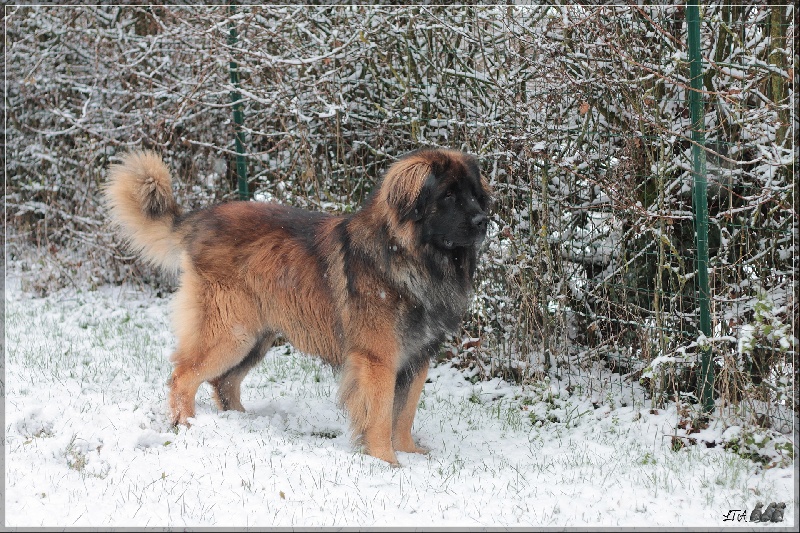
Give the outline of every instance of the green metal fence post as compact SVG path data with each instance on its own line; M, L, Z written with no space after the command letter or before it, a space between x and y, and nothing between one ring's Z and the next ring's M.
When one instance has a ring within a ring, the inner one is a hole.
M707 338L711 336L710 310L709 303L710 295L708 273L708 217L705 145L703 95L702 91L703 83L700 34L700 20L698 0L688 0L686 14L687 20L691 86L689 97L692 123L693 157L693 196L697 253L697 267L700 333ZM706 345L700 347L701 357L701 368L698 386L700 393L700 402L706 412L711 412L714 407L713 389L714 371L710 347Z
M236 169L238 185L238 192L240 200L245 200L249 199L249 195L246 172L246 161L244 151L243 114L241 100L241 95L238 90L239 86L239 79L238 64L232 59L230 62L230 79L234 88L231 92L231 98L233 105L233 116L235 132L236 164ZM229 32L228 43L231 47L235 46L238 40L235 24L233 20L229 20ZM234 2L229 2L229 12L232 16L235 13Z

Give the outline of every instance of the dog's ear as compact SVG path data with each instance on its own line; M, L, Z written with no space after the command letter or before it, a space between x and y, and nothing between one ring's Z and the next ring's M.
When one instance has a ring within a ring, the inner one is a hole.
M419 188L413 203L408 205L401 214L402 220L410 220L416 222L422 219L429 205L434 199L437 187L453 164L452 157L446 152L439 150L423 150L416 153L416 157L428 167L428 171Z
M478 184L480 204L483 209L487 209L491 207L493 203L494 191L486 179L481 173L479 164L476 157L468 154L464 154L464 163L469 179Z
M476 171L479 181L481 196L481 204L484 209L488 209L492 207L494 203L494 191L493 189L484 175L480 174L479 168L477 166L477 160L475 163L476 167Z
M426 177L413 203L409 205L405 212L401 212L401 220L408 220L416 222L420 221L424 216L429 204L434 199L438 181L437 174L432 171Z
M435 150L424 153L429 162L431 173L437 178L441 179L450 167L452 163L452 158L447 154L441 151Z
M387 173L381 185L380 198L387 203L398 215L400 221L420 220L425 213L419 207L424 207L427 197L433 192L429 189L436 184L436 175L433 171L431 158L426 153L415 153L401 159L392 166Z

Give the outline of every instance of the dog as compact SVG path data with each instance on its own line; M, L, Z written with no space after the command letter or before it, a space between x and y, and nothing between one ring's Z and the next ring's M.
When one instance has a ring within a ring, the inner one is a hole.
M279 334L305 354L315 355L340 369L339 403L348 413L353 437L373 456L398 466L397 452L427 453L412 438L411 429L430 361L447 335L456 331L471 299L479 249L486 236L492 193L475 157L455 150L424 149L405 155L391 166L359 212L338 216L262 202L230 201L183 214L172 194L170 171L156 152L136 151L124 155L120 164L111 165L104 195L112 219L135 251L158 267L181 274L172 312L177 346L171 357L174 367L169 383L169 403L173 424L186 424L194 416L196 390L207 380L219 409L243 411L239 387L249 370L261 361Z

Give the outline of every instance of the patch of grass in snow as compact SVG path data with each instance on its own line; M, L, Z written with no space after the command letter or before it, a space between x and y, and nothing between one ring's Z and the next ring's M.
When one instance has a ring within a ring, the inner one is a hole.
M330 397L334 392L330 385L333 380L333 369L327 364L315 357L303 354L295 350L288 344L273 347L262 362L248 376L252 387L257 389L270 388L274 389L276 384L281 384L291 382L302 387L303 391L314 397Z
M593 411L582 402L575 401L566 391L554 391L550 384L549 378L535 384L527 391L527 395L520 398L521 409L526 412L530 423L539 428L551 425L560 425L565 429L576 428L585 416Z
M435 394L430 400L431 403L435 403L437 412L445 412L449 414L449 417L438 417L440 430L445 431L447 425L453 433L459 430L476 431L483 428L488 417L485 415L491 412L491 408L484 405L480 402L476 403L473 399L475 395L473 391L468 397L462 397L445 394Z
M87 464L87 458L84 450L77 446L75 440L76 442L77 435L73 434L72 438L64 451L64 458L65 456L69 468L77 471L82 472Z
M514 431L514 432L523 430L528 423L518 402L502 398L493 401L490 409L492 416L501 422L503 430Z
M105 479L108 475L110 471L109 465L104 461L93 461L89 454L95 452L99 455L99 448L92 450L88 447L88 442L82 439L79 439L77 434L73 434L69 442L63 451L63 456L69 469L79 472L83 478L90 477L101 479Z
M168 324L153 324L153 319L142 314L132 319L127 310L98 309L94 300L77 296L56 307L50 300L31 300L28 305L13 305L6 317L6 328L10 349L7 354L8 360L25 368L40 376L54 380L75 379L81 383L106 384L118 378L151 380L168 374L169 366L163 354L163 343L156 340L148 330L161 327L168 329Z
M569 485L577 482L591 484L602 490L623 489L629 482L646 487L651 497L678 496L684 493L693 494L710 506L721 505L719 494L734 492L740 495L737 506L750 499L755 492L762 492L770 485L762 479L753 486L754 464L748 460L726 453L692 447L671 451L662 434L653 426L655 441L647 442L639 437L641 431L635 426L648 423L640 408L619 408L597 412L579 399L562 395L543 385L526 390L527 396L519 396L512 402L497 400L491 410L495 418L513 420L508 426L522 432L526 420L532 429L531 448L534 454L537 447L544 447L554 440L558 443L559 455L537 455L539 471L548 473L552 482L557 485ZM503 404L517 407L517 411L527 415L519 418L503 414ZM637 513L647 508L646 503L637 503ZM779 497L771 493L766 499Z

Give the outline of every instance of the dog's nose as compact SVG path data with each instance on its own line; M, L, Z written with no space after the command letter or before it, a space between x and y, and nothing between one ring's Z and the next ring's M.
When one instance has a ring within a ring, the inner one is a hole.
M485 228L488 222L487 216L483 213L479 213L472 217L471 222L474 227L481 228Z

